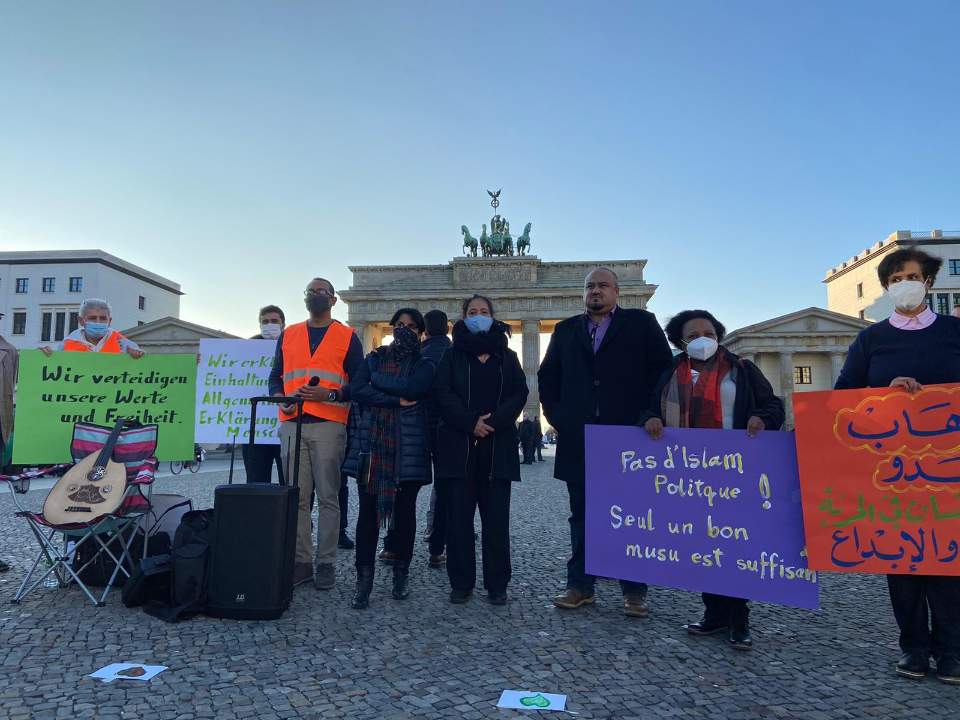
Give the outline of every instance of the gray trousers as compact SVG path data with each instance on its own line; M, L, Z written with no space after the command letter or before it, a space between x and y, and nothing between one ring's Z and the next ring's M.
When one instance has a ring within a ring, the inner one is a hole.
M299 505L296 554L296 563L331 564L335 562L340 523L340 511L338 497L340 486L340 469L344 458L346 439L346 426L340 423L328 421L304 424L302 428L299 481ZM291 483L294 464L292 456L294 450L296 426L292 420L280 423L281 450L285 474ZM316 553L312 552L310 497L316 492L318 515Z

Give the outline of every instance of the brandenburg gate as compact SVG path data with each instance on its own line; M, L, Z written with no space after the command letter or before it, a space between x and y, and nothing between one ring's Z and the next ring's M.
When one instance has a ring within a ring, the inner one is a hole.
M522 337L521 361L530 391L525 411L540 414L537 375L540 359L540 334L551 332L559 320L584 312L583 296L585 275L593 268L604 265L619 276L620 306L627 308L645 308L657 287L644 282L643 275L646 260L544 262L530 254L532 223L527 223L521 235L514 239L510 232L510 223L498 213L500 191L487 190L494 213L478 239L472 236L467 226L461 226L465 256L455 258L445 265L367 266L348 267L353 275L352 285L339 295L348 306L348 322L362 338L365 352L381 345L384 335L391 333L388 323L393 313L401 307L413 307L424 313L432 309L443 310L452 323L461 318L462 301L475 293L489 297L493 303L496 316Z
M461 301L475 293L486 295L493 301L497 317L522 336L521 359L530 392L526 410L539 415L539 400L536 375L540 359L540 333L551 333L557 321L583 312L583 287L586 274L597 265L608 267L618 274L620 287L620 306L628 308L644 308L657 287L645 282L642 274L647 260L543 262L537 256L522 256L458 257L444 265L352 266L352 286L338 294L348 306L348 323L361 335L366 353L380 345L385 335L390 335L389 319L399 307L410 306L424 312L433 309L443 310L453 322L461 318Z

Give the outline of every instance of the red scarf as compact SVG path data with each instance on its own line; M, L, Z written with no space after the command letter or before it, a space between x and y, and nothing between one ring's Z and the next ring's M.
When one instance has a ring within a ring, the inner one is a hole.
M717 353L700 368L697 383L693 383L690 357L685 357L678 365L676 371L680 399L682 426L690 428L723 428L723 412L720 388L722 380L731 370L731 363L721 348Z

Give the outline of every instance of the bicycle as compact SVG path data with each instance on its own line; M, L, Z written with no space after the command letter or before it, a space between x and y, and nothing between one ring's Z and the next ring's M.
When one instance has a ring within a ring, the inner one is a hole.
M194 453L194 459L185 461L177 460L170 462L170 469L172 474L179 475L185 467L192 473L197 474L205 456L206 452L201 446L195 444Z

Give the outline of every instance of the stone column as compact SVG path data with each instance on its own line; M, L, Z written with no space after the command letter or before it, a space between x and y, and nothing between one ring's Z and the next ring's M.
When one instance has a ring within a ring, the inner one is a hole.
M834 385L839 377L844 361L844 354L841 352L830 352L832 376L831 388Z
M529 392L527 402L524 410L532 415L540 415L537 375L540 359L540 333L539 320L522 320L522 365L526 378ZM542 417L541 424L545 426Z
M367 354L380 345L380 331L373 323L366 323L363 328L362 339L364 354Z
M779 353L780 361L780 380L782 399L784 403L786 416L784 429L788 430L793 428L792 396L794 388L794 377L793 352L787 351L783 351Z

